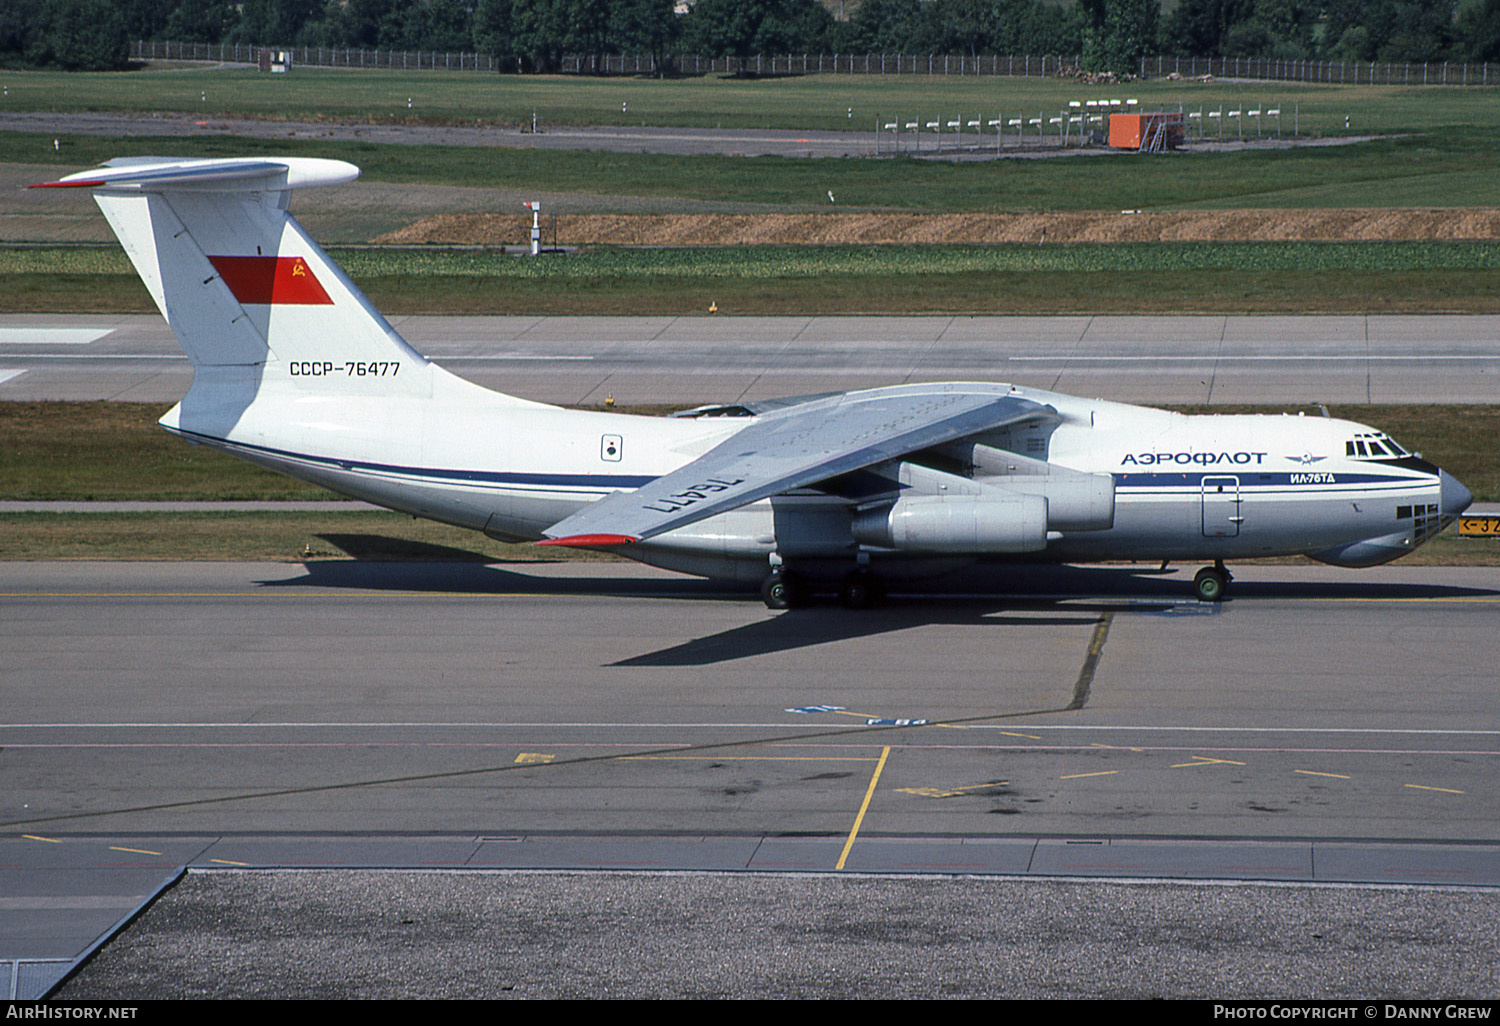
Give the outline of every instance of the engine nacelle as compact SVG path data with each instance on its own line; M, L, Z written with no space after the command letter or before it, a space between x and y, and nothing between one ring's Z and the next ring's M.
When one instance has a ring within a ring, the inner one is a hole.
M949 454L973 465L976 480L986 486L1041 496L1047 498L1050 529L1064 532L1106 530L1113 526L1115 503L1115 480L1111 474L1081 472L984 445L966 443L949 447Z
M946 496L919 495L901 498L890 506L856 512L852 524L853 536L860 544L903 551L942 553L1008 553L1040 551L1047 546L1048 504L1043 496L1008 493L993 493L977 496L960 495Z
M983 479L984 483L1020 493L1038 495L1046 499L1049 529L1061 532L1107 530L1113 526L1115 507L1115 487L1112 475L1106 474L1069 472L1038 476L1015 476Z

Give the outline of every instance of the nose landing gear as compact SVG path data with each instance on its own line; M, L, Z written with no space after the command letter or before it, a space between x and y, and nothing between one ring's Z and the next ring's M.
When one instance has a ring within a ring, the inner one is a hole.
M1200 569L1194 577L1194 593L1201 602L1219 602L1223 600L1228 584L1233 578L1221 560L1216 560L1213 566Z

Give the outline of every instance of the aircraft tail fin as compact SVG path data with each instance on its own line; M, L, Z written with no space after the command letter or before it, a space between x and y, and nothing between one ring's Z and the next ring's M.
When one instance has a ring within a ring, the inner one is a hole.
M94 197L195 368L195 385L253 381L255 390L271 387L329 395L400 395L430 387L427 360L410 347L287 211L291 189L346 183L359 175L359 168L341 161L313 158L232 158L192 159L139 157L111 161L98 170L79 173L38 187L86 187L95 189Z

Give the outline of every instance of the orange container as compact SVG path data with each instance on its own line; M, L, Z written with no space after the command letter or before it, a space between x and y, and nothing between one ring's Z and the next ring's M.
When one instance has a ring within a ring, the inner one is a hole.
M1182 114L1175 112L1158 112L1154 113L1114 113L1110 115L1109 128L1109 147L1139 150L1158 126L1164 126L1166 135L1162 140L1167 148L1174 148L1181 144L1183 137Z

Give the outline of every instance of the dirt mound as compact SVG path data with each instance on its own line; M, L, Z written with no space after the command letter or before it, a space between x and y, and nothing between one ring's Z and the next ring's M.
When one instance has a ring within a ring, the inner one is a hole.
M558 244L668 247L785 244L982 244L1056 242L1490 240L1500 238L1500 209L1356 209L1127 212L1070 212L1023 214L952 214L924 215L903 213L559 215L556 219ZM520 245L529 241L530 217L495 214L443 214L424 218L372 241L398 245Z

